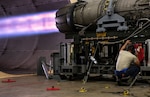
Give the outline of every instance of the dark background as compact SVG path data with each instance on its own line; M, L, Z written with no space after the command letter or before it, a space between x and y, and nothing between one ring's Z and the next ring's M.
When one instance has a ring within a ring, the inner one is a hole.
M18 71L20 73L31 73L36 72L37 66L37 62L40 56L46 57L47 64L49 62L51 58L50 55L54 52L59 52L59 46L60 42L62 42L71 41L65 39L65 35L59 32L55 33L39 35L25 36L16 37L12 38L6 38L0 39L0 71L10 72L14 71ZM71 2L68 0L0 0L0 17L6 17L20 15L35 13L43 12L48 11L56 10L65 5Z

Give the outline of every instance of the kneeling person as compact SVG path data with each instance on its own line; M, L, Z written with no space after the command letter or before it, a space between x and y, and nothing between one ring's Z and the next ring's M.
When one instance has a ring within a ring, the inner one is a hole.
M121 47L117 61L116 66L116 70L115 72L118 78L118 85L122 85L122 79L124 78L128 78L125 83L125 85L130 85L130 84L138 73L140 72L140 64L139 60L134 54L135 52L134 45L131 45L133 44L129 41L131 40L127 40L123 46Z

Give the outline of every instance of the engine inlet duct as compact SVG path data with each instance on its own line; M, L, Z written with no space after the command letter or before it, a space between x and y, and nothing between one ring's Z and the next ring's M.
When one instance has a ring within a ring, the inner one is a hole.
M113 11L113 13L119 15L121 18L121 22L123 19L123 22L118 26L118 30L127 30L129 26L129 29L136 26L136 23L139 19L144 18L150 18L150 1L148 0L114 0L114 1L111 7L109 5L110 0L81 0L75 3L69 4L61 8L56 12L56 16L55 21L56 21L56 25L60 32L67 34L70 33L75 33L88 26L89 25L91 26L85 30L99 32L107 30L105 29L98 29L101 27L105 27L105 26L100 25L104 23L107 24L106 28L107 27L109 27L108 25L111 21L111 24L115 22L110 20L109 21L105 21L102 19L105 15L110 14L107 13L110 8L112 7ZM116 22L117 21L115 17Z

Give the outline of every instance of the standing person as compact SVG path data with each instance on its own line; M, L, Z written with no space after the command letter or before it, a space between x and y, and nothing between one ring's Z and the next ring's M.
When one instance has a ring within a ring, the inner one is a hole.
M127 40L123 46L121 48L119 52L119 54L116 65L116 69L115 74L117 75L118 79L118 85L122 85L122 79L126 77L127 78L128 78L126 82L125 81L125 85L130 85L130 84L138 73L140 72L140 63L138 58L134 55L135 53L134 44L133 46L130 40Z

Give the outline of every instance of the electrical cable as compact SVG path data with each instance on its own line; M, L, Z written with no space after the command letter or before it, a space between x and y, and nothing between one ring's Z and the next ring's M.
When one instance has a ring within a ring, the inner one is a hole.
M124 41L127 40L135 35L139 34L140 32L144 30L148 27L150 26L150 20L149 20L142 26L144 26L141 30L141 28L136 29L132 34L125 38L121 40L113 42L98 42L101 44L116 44ZM139 30L139 31L138 32L138 30Z

